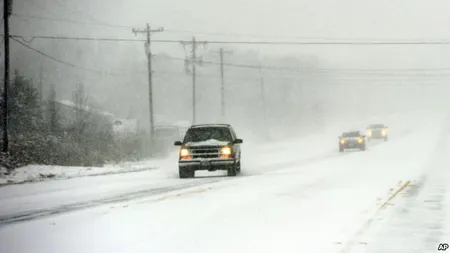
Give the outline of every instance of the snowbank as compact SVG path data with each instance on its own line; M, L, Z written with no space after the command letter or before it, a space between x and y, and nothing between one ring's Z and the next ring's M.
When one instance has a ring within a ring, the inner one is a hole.
M160 163L163 160L145 160L145 161L114 164L106 165L102 167L92 167L70 166L60 166L38 165L30 165L18 168L13 171L9 174L5 172L0 173L0 186L11 184L15 184L50 180L67 179L81 177L95 176L119 174L144 171L158 168Z

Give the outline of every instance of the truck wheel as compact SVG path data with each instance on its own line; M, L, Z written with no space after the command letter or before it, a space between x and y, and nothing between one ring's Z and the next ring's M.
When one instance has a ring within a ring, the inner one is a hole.
M365 145L361 147L361 150L364 151L366 150L366 145Z
M237 173L237 165L232 165L234 166L229 167L227 171L227 176L230 177L235 177Z
M236 170L237 173L241 173L241 162L239 161L237 165Z
M343 148L339 148L339 152L344 152L344 149Z
M384 139L384 141L388 141L388 137L386 136Z

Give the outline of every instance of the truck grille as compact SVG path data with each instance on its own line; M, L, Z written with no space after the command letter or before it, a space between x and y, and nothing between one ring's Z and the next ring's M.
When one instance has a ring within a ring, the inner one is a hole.
M190 147L190 151L193 159L215 158L219 158L220 147Z
M375 136L381 136L382 135L382 131L380 130L372 130L372 135Z

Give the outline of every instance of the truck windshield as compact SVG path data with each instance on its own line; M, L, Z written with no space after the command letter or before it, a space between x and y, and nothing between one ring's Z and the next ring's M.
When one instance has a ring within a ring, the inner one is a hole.
M213 140L224 141L232 141L232 137L228 128L222 127L201 127L199 128L192 128L188 130L184 139L184 143L191 142L198 142L205 141L213 139Z
M348 133L343 133L343 135L341 136L346 137L359 137L360 135L360 133L358 132L346 132Z

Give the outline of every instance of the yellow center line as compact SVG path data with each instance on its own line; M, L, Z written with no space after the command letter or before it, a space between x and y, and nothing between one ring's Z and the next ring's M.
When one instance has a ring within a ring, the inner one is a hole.
M385 208L388 205L390 205L390 201L394 199L397 195L405 190L411 183L411 181L406 181L406 182L402 184L402 186L389 197L380 207L376 209L375 213L368 219L364 222L362 226L347 242L344 247L340 252L340 253L349 252L355 244L357 241L358 237L362 235L362 234L368 227L381 210Z

